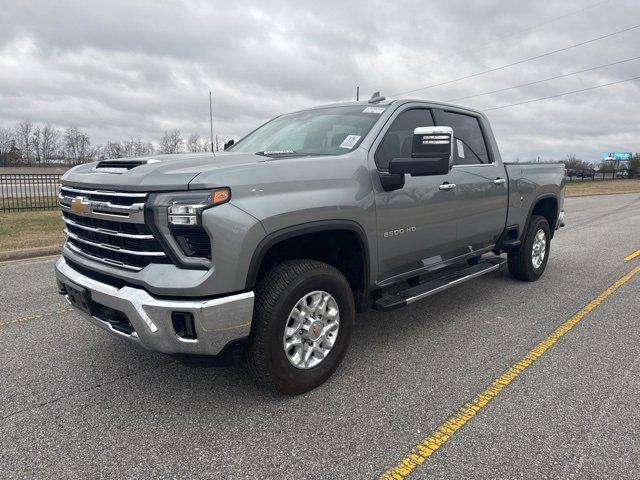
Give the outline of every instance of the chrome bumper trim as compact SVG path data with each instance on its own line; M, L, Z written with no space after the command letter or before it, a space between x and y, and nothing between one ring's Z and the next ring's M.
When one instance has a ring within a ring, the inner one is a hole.
M254 295L251 291L220 298L200 300L167 300L155 298L144 290L128 286L118 288L98 281L81 274L68 265L63 257L56 262L55 271L57 279L61 284L85 288L89 293L93 301L123 313L132 325L135 332L130 335L114 330L109 323L78 310L86 318L92 323L121 338L125 338L152 350L167 354L218 355L229 342L244 338L249 335L253 313ZM177 336L174 331L171 316L174 311L192 313L197 335L197 339L184 339Z

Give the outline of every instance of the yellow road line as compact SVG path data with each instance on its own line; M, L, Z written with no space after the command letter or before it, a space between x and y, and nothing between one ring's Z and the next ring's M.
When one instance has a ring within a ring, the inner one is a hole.
M22 317L12 320L5 322L0 322L0 328L12 324L22 323L27 321L40 319L47 315L51 315L55 314L62 315L73 311L73 308L69 307L65 307L56 311L35 315Z
M640 249L637 250L626 257L625 256L625 261L630 261L634 259L635 258L640 256Z
M640 272L639 265L614 283L558 328L548 337L537 345L522 358L491 383L488 387L460 409L435 430L433 434L425 438L400 460L397 464L386 471L380 476L380 480L402 480L412 473L417 467L423 463L443 445L461 428L490 403L497 395L549 349L561 338L570 331L587 315L595 309L614 292Z

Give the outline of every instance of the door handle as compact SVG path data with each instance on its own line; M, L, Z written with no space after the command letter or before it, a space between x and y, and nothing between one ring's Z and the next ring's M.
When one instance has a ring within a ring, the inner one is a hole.
M440 191L441 190L444 191L448 191L452 190L456 188L456 184L450 183L444 183L439 186Z
M492 182L496 185L501 185L505 183L506 183L506 179L502 178L497 178Z

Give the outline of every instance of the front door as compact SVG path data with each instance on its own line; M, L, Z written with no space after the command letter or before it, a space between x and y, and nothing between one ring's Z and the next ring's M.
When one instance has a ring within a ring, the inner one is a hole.
M457 242L457 229L456 198L454 190L441 189L442 184L453 183L453 170L451 174L414 177L406 174L404 188L388 192L383 190L380 184L374 177L374 184L377 220L379 271L378 283L383 285L418 272L460 254L460 246ZM387 172L391 158L407 157L411 155L413 132L418 127L435 126L430 109L409 107L395 113L387 130L371 150L377 171Z

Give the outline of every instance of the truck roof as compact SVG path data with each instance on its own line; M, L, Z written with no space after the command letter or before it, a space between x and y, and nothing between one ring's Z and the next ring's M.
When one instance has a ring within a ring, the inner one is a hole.
M406 98L404 99L386 99L382 101L373 103L368 101L357 101L339 102L315 106L313 107L305 108L292 112L286 112L289 113L294 113L311 110L335 107L348 106L355 106L360 105L364 107L371 106L382 106L387 107L393 105L397 105L409 103L421 103L431 107L453 108L459 110L475 114L484 116L482 111L467 107L455 104L423 99L411 98Z

